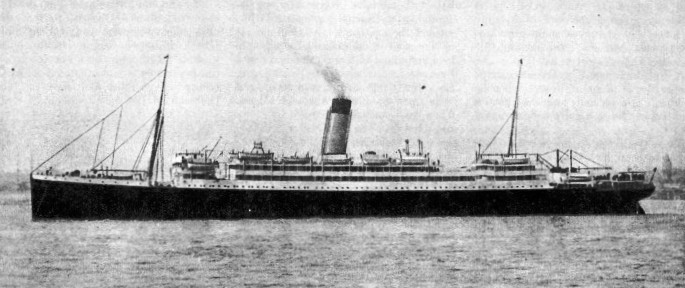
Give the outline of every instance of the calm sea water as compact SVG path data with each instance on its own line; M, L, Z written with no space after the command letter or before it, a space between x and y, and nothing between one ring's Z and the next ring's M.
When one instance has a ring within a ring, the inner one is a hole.
M0 192L0 286L38 286L61 287L86 286L211 286L291 287L431 287L530 286L685 287L685 218L680 216L592 216L398 218L321 219L208 221L62 221L31 222L28 193Z

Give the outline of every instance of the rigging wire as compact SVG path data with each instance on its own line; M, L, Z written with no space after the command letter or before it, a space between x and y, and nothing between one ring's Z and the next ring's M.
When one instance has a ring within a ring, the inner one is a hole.
M93 161L93 165L95 166L95 164L97 161L97 155L98 155L101 138L105 122L103 121L100 126L100 131L98 137L98 141L96 147L96 149Z
M549 154L558 150L559 149L554 149L552 150L551 150L547 152L540 154L540 156L543 156Z
M591 162L596 165L601 166L605 166L601 164L600 164L593 160L581 154L576 151L575 150L576 155L577 155Z
M541 155L539 155L539 159L541 159L544 164L549 168L555 167L555 165L550 162Z
M115 148L113 152L108 155L103 159L96 165L94 165L92 169L93 169L109 158L111 156L120 148L124 145L134 136L146 125L153 119L156 114L155 112L153 115L140 126L126 139L120 145Z
M161 160L161 167L162 175L161 173L162 179L162 183L164 180L164 173L165 175L164 166L164 152L163 154L164 148L164 143L163 138L164 134L162 130L162 134L160 137L161 152L160 156Z
M517 123L516 123L515 127L514 136L514 154L518 153L518 123ZM517 112L516 118L516 122L518 122L519 115L518 110Z
M163 183L164 179L164 156L163 152L164 146L163 138L164 132L163 130L160 131L159 140L159 146L160 144L159 151L159 156L157 166L157 171L155 177L155 178L159 177L156 175L160 175L158 171L161 171L161 180ZM163 117L162 119L162 124L163 122Z
M117 145L118 136L120 128L121 121L123 112L123 105L120 109L119 117L117 125L117 128L114 141L113 149L115 149ZM114 166L115 154L114 155L115 150L113 150L112 155L111 167L113 167Z
M157 178L159 174L159 170L160 166L159 164L160 158L158 158L157 157L156 162L154 166L155 167L154 178L155 176L154 182L156 183L157 181L158 183Z
M122 102L122 103L109 113L75 138L45 160L41 163L35 168L31 172L31 174L36 171L40 168L46 163L51 160L57 155L63 151L87 133L89 132L99 124L103 122L114 113L121 107L126 103L130 101L133 97L137 95L144 89L164 72L164 69L156 75L146 83L137 91L132 95Z
M147 134L146 140L144 142L137 156L133 166L132 170L136 170L142 159L142 154L143 156L146 147L149 142L149 140L152 136L152 131L153 133L154 126L151 125L150 130Z
M590 167L578 159L576 159L578 158L574 159L574 161L579 163L583 165L584 167L585 165L585 169L586 168Z
M508 122L511 117L512 119L513 113L509 115L509 116L505 121L501 127L492 139L485 148L481 154L486 152L488 149L492 144L497 137L506 125Z

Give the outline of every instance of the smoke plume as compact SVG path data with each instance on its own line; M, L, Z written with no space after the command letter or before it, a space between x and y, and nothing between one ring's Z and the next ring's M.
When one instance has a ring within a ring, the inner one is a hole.
M340 76L338 72L335 68L328 66L324 66L322 67L317 67L317 72L322 75L330 87L335 91L338 98L345 98L345 85Z
M318 73L322 76L329 86L333 89L337 96L335 97L345 99L346 97L345 92L346 88L345 84L341 79L339 72L334 68L330 66L324 65L309 55L302 54L289 43L285 35L283 35L283 40L284 44L297 58L306 63L313 65Z

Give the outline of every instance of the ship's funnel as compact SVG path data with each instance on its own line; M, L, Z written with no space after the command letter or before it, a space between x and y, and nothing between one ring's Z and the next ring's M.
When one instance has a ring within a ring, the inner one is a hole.
M332 100L332 105L327 114L326 121L322 143L322 155L342 155L346 154L347 143L349 134L349 130L351 119L351 100L341 97L337 97Z

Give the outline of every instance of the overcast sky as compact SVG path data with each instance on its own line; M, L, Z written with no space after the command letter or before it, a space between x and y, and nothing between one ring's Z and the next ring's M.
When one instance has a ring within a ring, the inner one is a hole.
M178 1L96 2L2 0L0 19L0 156L3 170L28 169L32 158L35 166L125 100L164 68L163 56L170 53L165 130L165 154L187 149L198 149L223 137L218 149L250 149L254 140L264 141L265 147L279 153L319 153L326 109L335 93L318 73L313 61L337 69L354 104L348 150L353 156L367 150L390 153L400 147L404 139L422 139L432 156L453 167L470 163L478 143L487 144L507 118L513 107L519 58L524 62L521 76L518 144L520 152L545 152L556 148L577 150L585 155L618 168L660 166L664 154L668 153L676 166L683 166L685 137L684 66L685 3L681 1L540 1L535 5L510 1L478 3L443 1L234 1L199 1L182 4ZM159 77L123 109L119 144L152 114L162 81ZM49 165L67 168L84 168L93 163L99 126ZM149 128L145 127L121 151L115 166L130 168ZM117 112L105 122L99 156L111 153L118 116ZM506 152L508 130L504 130L488 152Z

